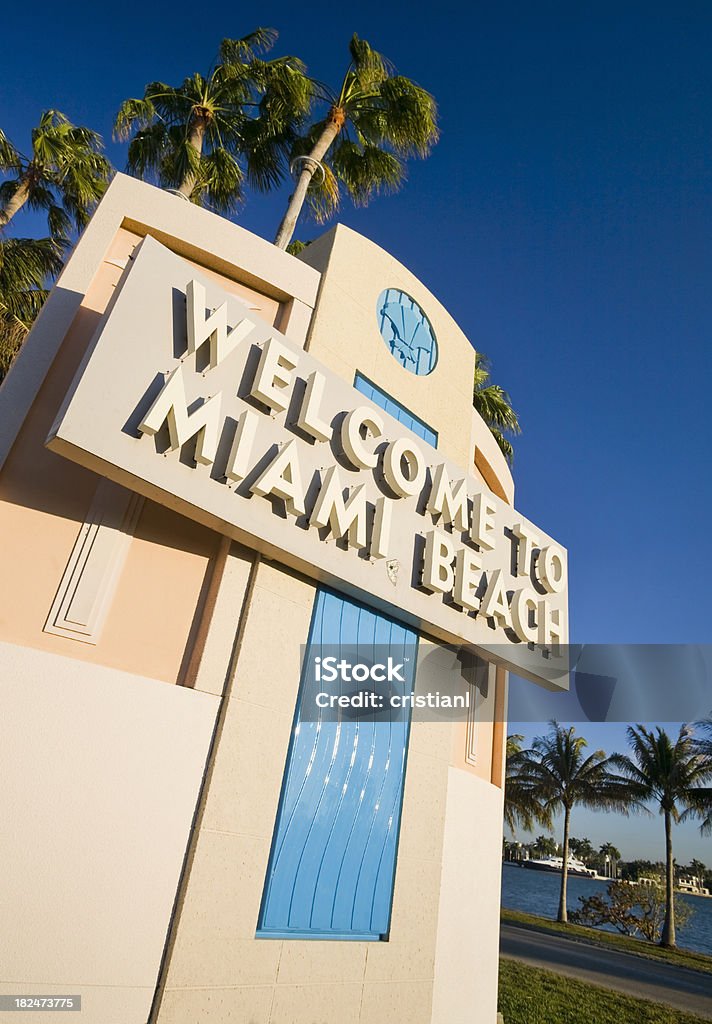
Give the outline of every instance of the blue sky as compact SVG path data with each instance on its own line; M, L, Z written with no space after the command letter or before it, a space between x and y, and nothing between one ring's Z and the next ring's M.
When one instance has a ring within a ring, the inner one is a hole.
M475 344L492 358L495 378L510 391L524 428L516 456L517 505L570 549L572 639L588 643L710 642L710 551L706 524L711 494L707 397L711 367L712 296L712 11L706 2L661 3L438 3L425 15L409 4L260 4L259 21L281 30L276 52L300 54L317 78L335 82L344 69L348 37L356 31L437 96L443 137L430 160L411 164L405 191L358 212L345 205L340 219L396 254L437 294ZM209 67L221 37L245 34L256 22L237 5L216 0L199 16L194 7L143 5L139 16L122 17L118 8L37 2L30 11L13 4L3 13L4 47L0 124L21 148L41 110L53 106L110 138L113 115L124 97L141 94L147 80L179 81L190 72ZM662 828L579 813L574 832L619 842L629 855L659 852ZM248 229L272 237L288 193L251 199L239 219ZM689 829L680 830L680 859L696 855L712 864L712 849ZM42 231L35 217L22 215L13 226L30 234ZM108 156L122 169L126 149L108 141ZM297 235L312 238L320 229L302 223ZM618 745L613 731L596 743Z

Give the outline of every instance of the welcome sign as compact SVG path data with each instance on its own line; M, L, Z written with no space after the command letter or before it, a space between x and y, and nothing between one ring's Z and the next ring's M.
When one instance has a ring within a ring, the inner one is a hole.
M445 641L475 645L483 655L546 685L564 686L559 650L568 643L566 552L560 545L286 337L154 239L147 237L139 246L68 393L46 444L52 449L152 499L158 501L316 579L368 601Z

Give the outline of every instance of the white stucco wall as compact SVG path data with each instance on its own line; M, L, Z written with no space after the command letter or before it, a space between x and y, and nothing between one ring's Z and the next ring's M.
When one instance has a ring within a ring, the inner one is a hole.
M495 1024L497 1003L498 952L501 876L502 790L461 769L450 767L448 777L433 999L432 1024Z
M144 1024L150 1008L218 702L212 695L18 646L0 643L0 920L0 994L82 994L82 1024ZM47 1024L47 1012L3 1013L4 1018Z

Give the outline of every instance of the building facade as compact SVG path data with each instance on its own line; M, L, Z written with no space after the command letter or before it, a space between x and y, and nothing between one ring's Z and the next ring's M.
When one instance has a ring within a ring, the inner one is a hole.
M79 994L86 1024L190 1024L207 1021L247 1024L473 1024L495 1022L496 1004L506 670L523 647L566 643L566 553L514 512L510 469L472 404L474 349L444 308L405 267L365 238L339 225L294 258L236 225L140 182L118 174L82 237L0 393L0 659L4 731L0 893L0 994ZM401 693L433 693L448 678L469 700L460 717L401 714L373 720L315 714L305 666L326 649L386 653L403 665ZM456 467L471 483L458 492Z

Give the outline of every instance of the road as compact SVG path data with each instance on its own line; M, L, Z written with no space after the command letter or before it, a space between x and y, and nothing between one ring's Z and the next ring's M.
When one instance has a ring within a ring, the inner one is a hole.
M542 933L526 927L501 923L500 955L635 996L667 1004L681 1010L712 1019L712 975L563 937Z

